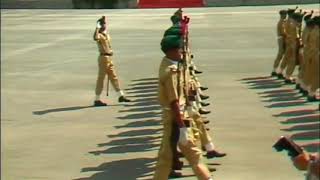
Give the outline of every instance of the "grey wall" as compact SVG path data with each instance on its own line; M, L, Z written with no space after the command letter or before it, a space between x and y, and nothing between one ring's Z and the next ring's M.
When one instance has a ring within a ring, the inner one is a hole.
M208 6L246 6L265 5L272 5L289 4L304 4L315 3L319 3L319 0L206 0Z
M44 9L66 9L73 8L72 1L73 0L1 0L1 8L6 9L31 9L35 8Z
M54 9L68 9L74 7L72 1L79 2L81 3L77 3L77 8L136 8L136 0L1 0L1 8L8 9L6 8L13 9L18 9L22 8L29 9L35 8ZM268 5L291 4L315 3L319 3L319 0L206 0L209 7L210 6L232 6L249 5L247 6L256 5ZM111 1L116 2L114 5L108 5L108 7L104 7L101 2L105 2L107 3ZM97 3L91 3L95 1Z

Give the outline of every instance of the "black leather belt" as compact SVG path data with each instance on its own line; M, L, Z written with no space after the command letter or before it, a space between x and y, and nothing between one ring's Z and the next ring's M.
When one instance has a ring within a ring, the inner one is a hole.
M112 54L108 53L100 53L101 56L112 56Z

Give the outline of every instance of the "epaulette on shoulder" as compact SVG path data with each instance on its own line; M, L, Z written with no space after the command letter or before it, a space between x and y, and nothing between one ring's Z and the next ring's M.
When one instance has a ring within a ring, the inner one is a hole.
M167 71L173 73L177 73L178 71L178 69L177 65L173 64L169 66L168 65Z

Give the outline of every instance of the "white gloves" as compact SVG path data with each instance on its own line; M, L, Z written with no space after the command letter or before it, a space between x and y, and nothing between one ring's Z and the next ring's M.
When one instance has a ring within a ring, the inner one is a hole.
M187 106L187 111L190 117L198 116L198 113L196 109L194 108L192 107L194 106Z
M101 27L100 22L97 22L96 27L96 28L100 29L102 26Z
M303 48L300 48L299 50L299 54L303 55L304 52Z
M184 127L182 128L179 129L180 134L179 132L179 138L178 143L180 143L180 144L185 146L186 145L188 144L189 138L188 132L188 128Z

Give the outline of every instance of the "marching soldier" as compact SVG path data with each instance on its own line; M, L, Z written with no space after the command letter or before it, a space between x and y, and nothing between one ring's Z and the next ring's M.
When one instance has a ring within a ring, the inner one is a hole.
M98 66L99 68L95 91L96 97L95 96L94 106L107 106L106 102L101 101L100 96L102 92L104 85L105 76L108 75L108 82L106 83L109 83L109 78L112 85L116 91L119 95L118 101L121 102L128 102L132 101L130 100L124 96L124 92L121 90L118 78L115 71L111 56L113 56L113 52L111 46L111 40L110 36L107 31L106 20L105 16L102 16L97 22L97 26L94 35L94 39L97 43L99 52L100 53L98 59Z
M282 60L285 50L285 33L284 24L286 23L287 11L285 10L280 10L279 15L280 13L280 18L277 25L278 45L278 53L276 58L274 62L272 74L270 75L274 76L278 75L279 71L277 69L279 65L281 60Z
M295 54L297 46L296 38L296 24L293 18L293 15L295 11L295 9L288 9L287 14L288 14L288 18L284 25L285 29L284 33L285 41L285 53L282 61L281 61L279 73L279 78L285 78L286 82L290 83L292 79L291 75L294 69L295 63L296 63ZM287 73L283 74L283 71L286 67L286 72Z
M154 176L154 180L167 180L172 167L172 162L173 156L171 144L172 129L176 129L179 131L178 144L179 148L188 161L198 179L203 180L211 180L209 169L201 162L201 150L196 145L190 125L191 125L190 121L184 120L186 119L180 111L180 100L183 99L183 87L181 87L183 74L178 65L179 61L181 61L182 51L182 40L181 36L170 35L163 38L161 42L161 48L165 55L160 65L159 74L159 101L163 109L162 119L164 127L162 140L158 156L158 160Z
M310 23L308 23L310 18L311 18L313 11L311 11L311 13L304 16L305 25L301 35L302 45L303 46L301 49L302 52L298 52L301 53L300 58L300 63L299 61L300 67L298 75L296 82L296 89L300 89L301 93L302 92L306 90L306 88L304 80L306 69L306 59L308 59L307 56L309 55L308 51L309 47L309 43L308 43L310 31Z
M226 155L225 153L221 153L215 150L215 147L209 135L205 126L209 121L202 118L199 114L203 114L203 110L198 108L196 97L198 92L197 89L199 89L193 76L194 76L190 69L190 63L189 65L191 59L190 50L188 46L189 41L187 41L183 43L185 44L183 54L184 54L182 63L183 65L181 69L183 72L184 83L183 84L185 92L186 96L184 100L180 101L180 106L187 111L184 111L185 117L189 117L194 127L194 136L198 142L199 139L203 148L207 153L207 158L222 157ZM182 176L173 170L181 170L182 166L178 159L177 150L177 144L173 140L172 144L173 158L173 169L170 174L172 178L173 177ZM182 35L182 29L181 25L176 22L173 26L166 30L163 37L173 35L179 36ZM172 16L170 20L174 19Z
M309 70L310 78L309 82L307 86L308 94L308 101L316 101L316 92L319 88L319 47L319 26L320 16L317 16L313 18L313 24L314 24L310 32L310 42L309 57L307 60L309 63Z

